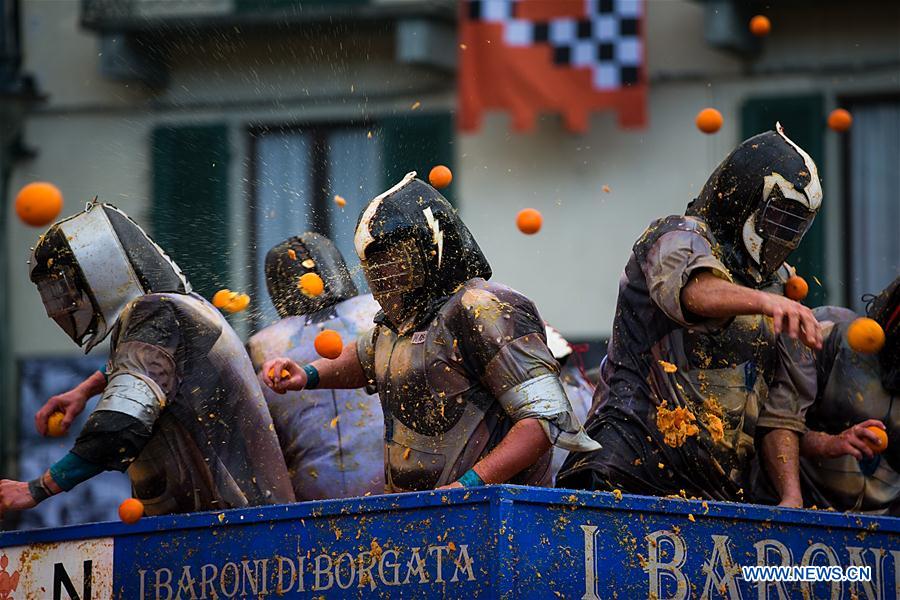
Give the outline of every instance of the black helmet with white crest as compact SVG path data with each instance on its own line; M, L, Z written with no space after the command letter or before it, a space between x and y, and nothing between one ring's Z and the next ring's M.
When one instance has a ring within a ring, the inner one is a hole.
M31 255L30 278L36 285L48 315L87 353L109 334L122 311L129 302L145 294L160 292L190 293L190 285L177 265L149 237L134 221L114 206L94 201L84 211L55 223L40 238Z
M401 334L409 331L432 316L433 312L467 280L477 277L488 279L491 275L491 268L474 238L453 207L435 188L415 177L414 171L394 186L371 201L363 211L357 225L354 242L372 293L381 306L388 323Z
M776 130L763 133L742 142L714 171L695 200L688 205L686 215L701 217L707 222L720 247L716 253L735 276L753 285L761 284L779 269L807 232L822 203L822 190L815 163L807 153L787 137L780 124L776 124Z

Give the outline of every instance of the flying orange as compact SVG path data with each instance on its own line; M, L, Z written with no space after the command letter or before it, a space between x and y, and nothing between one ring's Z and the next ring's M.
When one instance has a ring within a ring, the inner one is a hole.
M222 289L215 293L212 299L212 304L216 307L222 309L237 296L237 294L227 289Z
M314 297L321 295L324 290L324 283L321 277L317 273L311 272L307 272L300 277L299 282L299 287L304 294Z
M51 224L61 211L63 206L63 197L61 192L55 185L45 182L33 182L23 187L16 196L15 205L16 214L26 224L36 227L41 227Z
M224 310L233 313L239 312L244 310L249 306L250 298L247 294L241 293L239 294L235 294L233 298L224 306Z
M750 20L749 27L752 34L758 37L762 37L768 35L771 30L771 22L765 15L756 15Z
M538 232L542 226L542 215L538 210L531 208L525 208L518 213L516 219L516 223L519 230L523 233L528 235L532 235Z
M853 321L848 328L847 333L847 341L851 348L857 352L865 354L874 354L879 352L885 344L885 334L879 323L872 319L864 317L860 317Z
M786 297L799 302L803 300L807 297L810 288L804 278L795 275L788 278L784 285L784 291Z
M697 114L695 121L697 127L702 133L711 134L717 132L723 124L723 116L719 111L713 108L705 108Z
M452 173L450 169L443 165L437 165L430 170L429 177L429 182L436 188L440 189L448 186L452 180Z
M853 121L851 113L845 109L841 108L837 108L830 113L827 121L829 128L837 132L845 132L850 129Z

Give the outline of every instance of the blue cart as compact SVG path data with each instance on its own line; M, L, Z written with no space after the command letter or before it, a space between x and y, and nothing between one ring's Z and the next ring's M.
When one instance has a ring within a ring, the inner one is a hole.
M141 519L137 524L103 523L0 535L0 598L142 599L323 597L478 598L783 598L855 598L876 600L900 598L900 519L800 510L784 510L747 505L531 488L504 485L444 492L427 492ZM761 582L740 568L760 565L821 568L789 570ZM831 581L773 581L792 577L838 579Z

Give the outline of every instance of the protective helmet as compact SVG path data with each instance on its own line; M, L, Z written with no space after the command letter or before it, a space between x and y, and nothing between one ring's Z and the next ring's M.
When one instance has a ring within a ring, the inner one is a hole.
M288 239L274 247L266 254L265 265L266 283L272 302L281 318L312 314L358 295L358 291L339 251L330 239L317 233L308 232ZM303 292L299 284L300 278L307 273L317 273L324 283L324 290L319 296L312 296Z
M131 301L145 294L159 292L190 293L190 285L177 265L147 235L136 223L114 206L94 201L83 212L55 223L39 240L32 252L30 277L37 287L48 315L87 353L109 334L125 306Z
M410 172L397 184L371 201L361 214L354 237L355 247L374 297L378 301L389 324L402 334L407 332L431 316L435 308L469 279L476 277L488 279L491 275L490 266L471 233L445 198L433 187L415 177L415 172Z
M776 131L768 131L744 141L720 164L707 181L697 198L689 204L686 214L703 218L710 227L719 245L717 255L734 274L745 281L760 284L779 268L805 235L821 205L822 189L815 164L809 155L786 136L780 124L776 124Z
M896 277L878 296L873 299L868 309L868 316L880 324L885 333L885 343L878 356L880 364L882 384L885 389L893 394L900 394L900 277Z

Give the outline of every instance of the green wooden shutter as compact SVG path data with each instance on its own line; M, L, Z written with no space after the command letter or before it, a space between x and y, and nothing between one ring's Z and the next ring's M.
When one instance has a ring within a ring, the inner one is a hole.
M228 277L229 234L228 185L229 148L227 127L223 124L198 126L164 126L156 128L152 133L153 189L152 223L154 240L173 258L185 273L196 292L209 299L219 288L227 287Z
M810 154L818 167L820 179L824 180L824 103L822 95L804 95L800 96L782 96L751 98L745 102L742 111L742 140L768 130L774 130L776 121L781 123L788 137ZM823 210L819 212L813 225L797 250L787 259L807 281L810 288L809 294L804 303L809 306L819 306L828 303L829 285L825 279L824 256L825 229L824 224L827 207L838 198L824 189ZM814 278L818 279L822 285L817 284Z
M421 114L411 113L407 115L384 118L379 121L383 142L383 148L385 180L382 187L386 189L403 178L405 174L411 171L417 171L419 178L426 180L432 167L443 164L452 170L454 178L451 185L440 191L452 203L459 184L454 166L454 119L449 113Z

